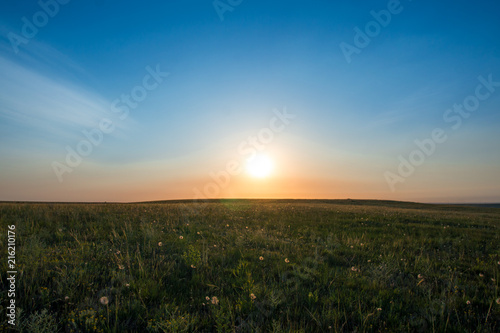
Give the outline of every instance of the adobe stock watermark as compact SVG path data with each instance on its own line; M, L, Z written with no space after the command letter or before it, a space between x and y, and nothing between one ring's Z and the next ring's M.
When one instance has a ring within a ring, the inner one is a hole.
M82 163L83 157L87 157L93 152L94 148L99 146L103 142L105 134L111 134L115 129L115 125L112 120L103 117L99 122L98 126L90 130L83 130L82 133L85 138L78 142L74 148L68 145L65 148L67 153L64 162L52 161L52 168L59 182L63 182L63 174L70 173ZM150 91L154 90L163 82L166 77L170 75L168 72L161 72L159 63L154 70L149 65L145 69L148 74L143 77L141 85L136 85L131 89L129 94L122 93L120 97L112 101L110 107L111 112L117 114L118 118L123 121L128 117L130 110L138 107L140 102L144 101Z
M26 44L38 34L39 30L47 25L51 18L53 18L59 13L61 5L66 5L72 0L40 0L38 3L40 10L34 13L30 19L25 16L21 18L23 24L19 34L12 32L7 33L7 37L10 42L13 49L16 54L19 52L19 46L22 44Z
M215 10L219 17L220 21L224 21L224 14L229 11L229 12L233 12L236 7L240 5L243 1L244 0L214 0L212 3Z
M388 26L391 22L393 16L401 13L404 9L399 0L389 0L386 9L383 9L377 12L373 10L370 11L370 15L375 19L366 23L363 30L357 26L353 29L355 33L353 40L353 45L342 41L339 46L348 64L352 63L352 58L353 54L358 54L371 43L372 39L376 37L381 33L382 29ZM413 0L406 0L410 2Z
M266 146L272 143L276 135L284 131L286 128L296 116L294 114L288 113L286 107L281 111L273 110L274 116L270 119L268 127L261 128L256 135L250 136L239 144L237 148L237 152L243 161L251 160L257 156L258 152L265 150ZM226 163L225 169L217 172L210 172L209 175L212 181L205 184L201 190L197 187L193 188L194 197L193 202L203 201L211 197L217 197L221 191L229 186L232 177L242 174L243 169L242 162L234 158ZM199 203L196 209L192 208L193 204L188 206L184 205L184 209L197 212L201 210L207 203Z
M429 137L422 140L415 139L414 142L417 147L409 153L407 159L401 155L398 156L399 163L396 174L387 170L383 175L391 191L395 192L395 187L397 183L402 183L415 172L416 168L424 163L426 159L436 152L437 145L446 142L448 138L444 129L438 127L432 130ZM444 123L451 124L451 130L456 131L461 127L463 120L468 118L480 107L480 103L488 99L496 91L496 87L500 87L500 81L494 81L491 73L487 78L480 76L477 78L479 82L475 89L473 94L466 96L461 104L455 103L452 108L446 110L443 114Z

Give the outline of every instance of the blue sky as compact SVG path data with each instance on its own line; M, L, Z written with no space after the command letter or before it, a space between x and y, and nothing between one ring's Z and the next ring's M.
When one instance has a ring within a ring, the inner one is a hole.
M0 200L129 201L183 198L190 199L212 181L208 174L221 171L232 158L245 163L237 148L244 140L268 125L275 109L286 110L297 117L262 150L275 160L274 174L265 180L253 180L243 173L231 177L230 184L221 187L216 196L238 197L374 198L434 202L500 202L500 115L500 89L493 91L455 131L443 118L445 111L475 92L479 76L500 82L499 4L492 1L400 1L335 1L274 1L220 1L232 8L220 17L212 1L72 1L58 5L58 9L28 42L19 44L17 54L12 44L12 33L22 37L23 17L31 22L42 8L38 2L7 2L0 15ZM112 120L114 127L77 167L57 178L52 162L64 163L68 146L75 148L85 137L81 132L96 129L103 118ZM387 171L398 177L399 155L407 158L416 147L414 141L429 138L434 128L443 128L448 136L404 181L388 186ZM111 109L112 102L142 84L148 68L170 73L122 120ZM344 42L354 46L355 26L363 31L374 18L371 13L387 10L389 5L400 10L348 63L339 45Z

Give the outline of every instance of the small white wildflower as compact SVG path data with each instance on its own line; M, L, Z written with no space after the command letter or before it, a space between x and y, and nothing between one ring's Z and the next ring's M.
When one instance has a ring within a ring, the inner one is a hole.
M290 262L288 258L285 258L285 263L289 263Z
M263 261L264 259L262 255L261 257L260 255L259 260Z
M104 296L102 297L101 297L99 301L100 301L101 304L106 305L109 303L109 299L105 296Z
M180 238L182 241L183 237L184 236L179 236L179 240Z
M218 298L215 296L213 296L211 300L211 303L215 305L217 305L219 302Z
M161 247L163 244L162 242L159 242L158 245L159 246Z

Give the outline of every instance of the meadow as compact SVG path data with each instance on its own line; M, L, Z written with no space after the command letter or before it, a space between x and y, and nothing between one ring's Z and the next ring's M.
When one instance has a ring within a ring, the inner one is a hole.
M6 319L7 279L7 225L16 225L16 262L18 274L16 284L17 330L24 332L406 332L500 332L500 208L424 204L384 201L329 200L213 200L201 208L188 201L121 204L0 203L0 254L1 331L10 330Z

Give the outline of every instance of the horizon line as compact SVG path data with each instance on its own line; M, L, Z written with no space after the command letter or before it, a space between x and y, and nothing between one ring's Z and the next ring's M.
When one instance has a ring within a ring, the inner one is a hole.
M0 200L1 204L7 203L30 204L142 204L165 203L215 203L225 201L276 201L280 202L293 201L328 201L347 202L351 201L370 202L387 202L413 204L438 205L457 205L466 206L470 205L475 206L499 206L494 208L500 208L500 204L500 202L430 202L408 201L385 199L365 199L349 198L335 199L317 198L313 199L309 198L207 198L205 199L164 199L140 201L54 201L32 200Z

